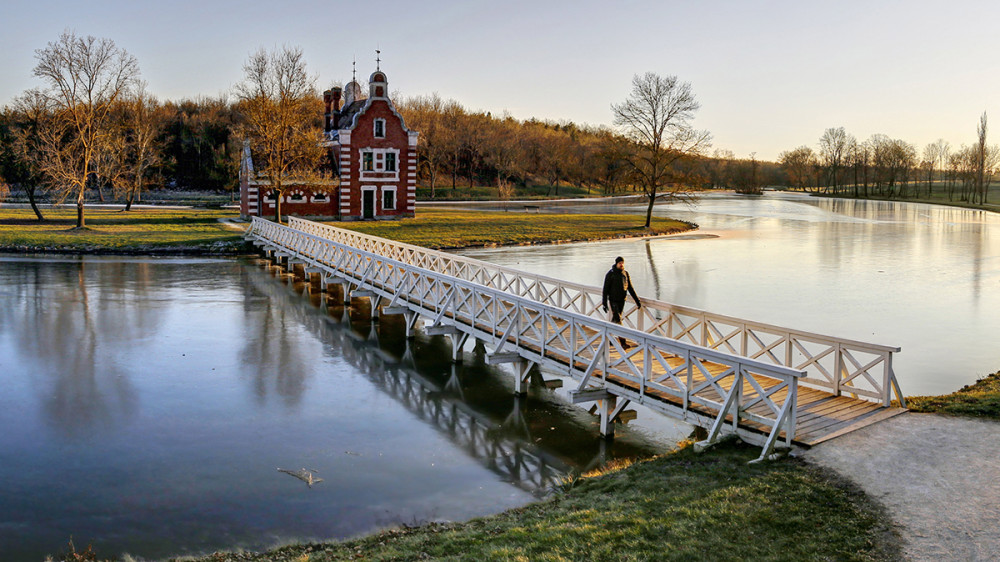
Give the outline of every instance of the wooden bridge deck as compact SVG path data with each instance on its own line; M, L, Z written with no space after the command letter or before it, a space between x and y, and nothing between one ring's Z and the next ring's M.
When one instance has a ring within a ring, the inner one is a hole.
M800 445L812 446L877 422L907 412L904 408L892 407L886 408L872 401L846 396L837 396L830 392L805 386L809 379L803 379L799 385L796 400L796 429L793 442ZM645 392L661 401L683 407L683 401L675 395L652 389ZM605 380L609 383L638 392L637 385L625 378L612 375ZM766 435L770 428L741 419L741 427ZM781 381L761 376L756 380L766 389L779 385ZM702 363L710 373L717 374L723 372L724 366L703 361ZM783 405L788 393L781 389L771 397L777 404ZM701 392L704 396L716 401L721 399L716 390L709 388ZM696 370L691 382L697 386L707 379ZM753 413L766 414L767 405L759 404L748 410ZM719 383L727 389L732 385L733 376L721 378ZM745 393L755 392L749 383L745 381L743 389ZM678 357L671 361L672 366L682 364L683 360ZM704 409L704 415L715 415L711 411ZM612 358L618 358L618 352L612 352ZM783 430L779 436L784 439ZM698 406L689 406L696 410ZM661 369L659 374L665 374Z
M828 391L807 386L809 381L805 378L800 380L795 403L797 412L793 442L803 446L812 446L878 422L908 412L905 408L883 406L879 403L855 397L834 394ZM636 393L640 392L639 385L630 379L612 374L606 376L598 369L593 377L602 379L606 385L610 385ZM684 401L680 396L655 389L643 389L642 393L648 398L685 409ZM739 423L741 428L766 436L772 428L742 418ZM701 361L702 366L713 375L718 375L726 371L726 366L708 361ZM720 401L724 398L712 386L694 394L715 401ZM766 390L782 384L780 380L760 375L755 380ZM697 369L693 369L688 386L695 387L702 385L708 379ZM715 417L718 412L708 408L688 404L685 408L708 417ZM782 407L787 397L787 389L781 389L771 396L772 401ZM613 349L609 355L609 368L623 362L621 354ZM768 415L768 405L759 403L747 411L763 415ZM683 358L676 356L667 356L668 364L673 368L684 364ZM716 381L726 389L732 388L734 376L730 375ZM644 358L642 349L629 353L632 360L641 363ZM654 363L653 377L664 377L667 371ZM749 381L743 381L743 393L748 394L756 393ZM577 339L583 341L594 332L585 330ZM475 327L488 328L489 318L481 318L483 324ZM522 347L538 351L538 347L521 343ZM587 366L579 362L574 366L581 370ZM786 432L780 431L779 438L784 440ZM555 330L549 329L549 336L555 336ZM678 394L682 394L682 389L676 388ZM727 416L727 421L731 422L732 416Z

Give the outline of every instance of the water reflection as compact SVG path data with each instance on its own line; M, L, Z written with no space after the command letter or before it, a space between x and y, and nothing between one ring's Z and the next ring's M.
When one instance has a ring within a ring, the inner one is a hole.
M88 267L85 261L63 260L54 262L24 261L17 267L5 267L0 275L0 284L7 293L0 308L0 327L11 337L20 357L15 368L43 378L36 387L46 422L66 438L82 437L98 429L125 423L135 414L137 395L129 374L117 362L118 346L128 340L142 340L155 331L159 321L158 312L141 304L149 295L150 286L147 268L141 263L123 263L110 267Z
M355 309L345 307L339 299L304 295L315 305L329 307L331 315L320 315L294 301L293 294L305 295L304 284L297 283L290 289L265 272L248 270L248 298L268 297L266 309L273 325L281 325L286 333L290 326L299 326L340 353L347 362L419 420L443 434L460 449L507 482L538 497L548 494L554 485L574 470L586 470L600 465L612 458L646 456L669 449L670 442L657 444L640 435L624 436L609 445L595 436L596 422L568 404L560 403L550 391L535 385L528 396L514 396L512 383L485 363L485 347L475 343L466 364L451 363L448 340L440 336L407 341L401 317L388 316L371 323L364 302L355 300ZM249 340L259 346L268 328L248 320ZM278 353L282 356L297 354L292 338L283 338ZM273 366L253 371L268 372ZM348 318L347 322L334 320L340 317Z

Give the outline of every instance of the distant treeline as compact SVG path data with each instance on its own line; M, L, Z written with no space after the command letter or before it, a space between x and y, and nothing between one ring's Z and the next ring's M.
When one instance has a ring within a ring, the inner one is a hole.
M469 110L456 102L434 95L401 99L396 104L408 127L419 132L419 180L432 194L441 189L459 190L472 185L498 186L502 184L547 186L549 194L558 196L560 186L579 186L594 193L613 194L633 191L625 155L630 143L610 127L579 125L566 121L517 120L509 116ZM174 102L153 102L152 120L158 133L153 148L160 154L149 173L146 189L169 188L197 191L225 191L237 188L241 142L238 137L239 115L236 102L221 98L199 98ZM713 157L696 156L678 161L674 170L678 183L695 187L749 187L753 185L784 185L787 175L774 163L738 159L726 151L717 151ZM16 131L30 131L37 117L24 107L16 104L4 107L0 117L0 177L14 187L39 183L39 178L17 144ZM321 112L322 102L317 97L316 108Z
M820 138L818 152L805 145L779 155L780 165L787 176L788 186L824 193L857 197L912 198L941 198L983 204L987 203L988 188L1000 161L1000 147L987 144L987 117L985 113L980 118L975 143L952 150L950 144L942 139L925 146L921 153L909 142L879 134L872 135L868 140L859 141L842 127L827 129Z
M212 98L201 98L177 102L153 103L152 120L157 132L153 147L159 154L158 162L150 172L150 187L173 187L199 191L214 191L231 190L237 185L239 144L233 132L237 117L234 104L224 99ZM25 149L17 143L17 131L30 131L39 118L23 106L5 106L0 116L0 177L15 187L40 183L40 179L30 163L21 153Z
M578 125L568 121L517 120L510 116L470 110L453 100L446 100L437 95L403 98L396 103L409 128L420 132L418 177L433 197L441 189L458 190L475 185L547 186L548 194L558 197L560 186L578 186L591 192L610 195L634 191L625 157L630 142L609 126ZM982 135L975 144L954 150L943 139L926 146L921 154L908 142L878 134L860 142L841 128L829 128L819 139L818 151L806 145L781 153L778 163L739 157L725 150L678 160L673 166L677 183L694 188L731 188L748 193L759 192L763 186L788 187L831 194L861 197L928 197L935 193L955 200L984 202L988 184L1000 160L1000 147L986 145L985 114L980 124ZM157 133L154 148L159 154L145 188L171 188L195 191L231 191L237 187L240 146L237 131L239 116L235 102L222 98L200 98L175 102L154 102L153 119ZM40 180L22 154L14 132L29 130L37 116L14 104L0 111L0 177L13 187L36 184ZM319 97L315 107L323 107Z

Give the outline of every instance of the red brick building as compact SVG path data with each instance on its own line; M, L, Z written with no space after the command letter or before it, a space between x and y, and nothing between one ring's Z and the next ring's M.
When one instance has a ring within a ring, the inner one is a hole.
M388 96L388 87L385 73L377 69L369 78L369 95L364 98L360 87L354 80L343 89L336 87L324 92L325 112L325 129L323 145L329 149L330 163L329 180L309 185L293 186L285 191L281 212L288 215L337 220L371 220L394 219L414 216L418 133L407 129L403 120ZM251 154L245 149L240 172L241 190L241 216L273 216L275 202L267 187L268 180L255 176Z

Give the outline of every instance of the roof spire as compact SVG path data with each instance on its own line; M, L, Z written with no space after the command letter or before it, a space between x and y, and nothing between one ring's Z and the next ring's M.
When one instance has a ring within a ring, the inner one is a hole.
M356 54L353 58L352 63L352 81L356 83Z
M380 69L380 49L378 45L377 44L377 49L375 50L376 54L376 60L377 66L376 70L379 71Z

